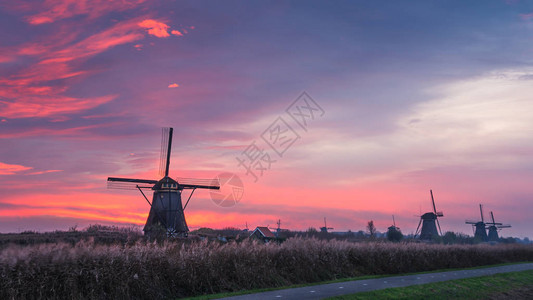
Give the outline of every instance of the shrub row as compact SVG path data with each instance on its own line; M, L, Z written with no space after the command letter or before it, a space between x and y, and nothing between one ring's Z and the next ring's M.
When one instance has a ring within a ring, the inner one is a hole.
M415 272L447 268L459 268L519 261L533 261L533 247L526 245L436 245L412 243L402 244L380 243L352 243L344 241L292 238L281 244L262 244L250 241L224 244L209 242L197 242L189 243L169 242L160 244L139 242L133 245L103 245L88 241L82 241L74 245L61 243L27 246L13 245L0 250L0 299L33 299L38 298L55 299L152 299L171 298L249 289L274 287L364 275Z

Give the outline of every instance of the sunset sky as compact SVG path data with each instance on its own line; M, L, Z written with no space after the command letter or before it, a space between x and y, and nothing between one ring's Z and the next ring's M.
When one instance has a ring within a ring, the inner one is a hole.
M244 183L244 197L233 207L216 206L207 191L197 191L185 212L190 228L213 227L273 226L281 218L282 228L299 230L322 226L324 216L334 231L363 230L368 220L374 220L378 230L386 231L394 216L403 233L414 233L420 214L431 210L429 189L433 189L438 210L445 212L440 222L443 231L472 232L465 219L479 219L478 205L483 202L487 218L492 210L498 222L509 223L514 227L502 230L501 236L533 237L533 1L485 1L476 5L467 1L283 1L240 1L48 0L42 1L0 1L0 232L64 230L96 223L125 226L144 224L150 207L137 191L107 189L107 176L158 179L161 127L175 128L170 176L212 178L223 172L235 173ZM237 160L253 142L274 160L256 181ZM281 156L262 139L277 124L288 125L295 138ZM318 108L302 127L288 114L304 91Z

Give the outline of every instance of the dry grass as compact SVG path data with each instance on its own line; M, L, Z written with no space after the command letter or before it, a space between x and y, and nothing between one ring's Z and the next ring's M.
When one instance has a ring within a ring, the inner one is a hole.
M0 251L0 299L23 298L79 298L98 299L167 298L280 286L364 275L415 272L449 268L458 268L519 261L533 261L533 247L524 245L429 245L425 244L353 243L342 241L325 241L295 238L280 244L262 244L251 242L220 244L212 242L174 243L169 242L162 244L139 242L133 245L103 245L88 241L82 241L74 245L61 243L28 246L12 245Z

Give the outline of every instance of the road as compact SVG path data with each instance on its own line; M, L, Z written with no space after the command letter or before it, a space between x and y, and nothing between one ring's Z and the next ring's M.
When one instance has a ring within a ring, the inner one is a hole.
M374 279L359 280L310 286L298 288L293 288L245 295L223 298L230 299L240 300L247 299L302 299L321 299L336 296L351 294L388 288L401 287L466 278L484 276L502 273L522 271L533 269L533 263L524 263L518 264L470 270L461 270L422 274L386 277Z

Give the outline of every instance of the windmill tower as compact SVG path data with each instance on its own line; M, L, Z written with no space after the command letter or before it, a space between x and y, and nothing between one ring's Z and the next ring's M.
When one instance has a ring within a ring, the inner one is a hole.
M165 128L163 131L163 137L161 147L160 172L163 178L159 180L136 179L108 177L108 187L120 189L138 189L151 207L149 213L146 223L143 230L147 236L156 236L161 230L165 230L167 236L171 237L187 237L189 230L185 218L184 211L193 194L196 189L220 189L218 180L181 178L173 179L169 177L169 173L173 128ZM181 197L184 190L191 190L187 201L183 207ZM152 202L150 202L143 191L150 188L153 192Z
M482 208L482 204L479 204L481 219L481 221L470 221L468 220L464 222L467 224L471 224L475 230L474 234L474 238L484 242L488 241L488 238L486 228L486 224L484 221L484 217Z
M512 226L508 224L496 223L494 219L493 212L491 211L490 213L492 222L488 222L486 223L488 227L489 231L488 236L488 240L492 242L493 241L495 242L499 240L498 231L502 228L509 228Z
M327 230L333 229L335 228L327 227L326 218L325 216L324 218L324 227L320 227L320 232L328 233L327 232L329 231Z
M438 217L443 217L443 212L437 212L433 195L432 190L430 190L431 197L433 208L433 212L428 212L420 216L420 220L415 234L415 238L418 234L421 240L431 240L435 236L443 235L442 234L439 221L438 222ZM419 233L420 225L422 225L420 232ZM438 225L438 231L436 230Z

